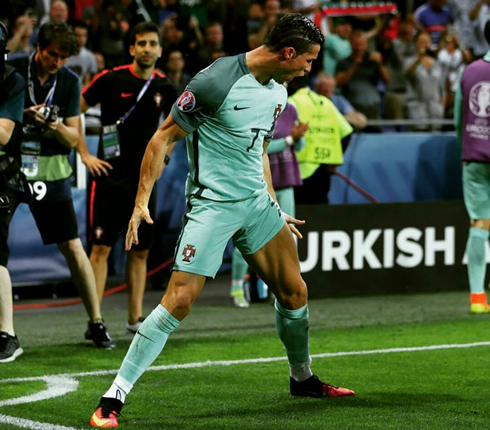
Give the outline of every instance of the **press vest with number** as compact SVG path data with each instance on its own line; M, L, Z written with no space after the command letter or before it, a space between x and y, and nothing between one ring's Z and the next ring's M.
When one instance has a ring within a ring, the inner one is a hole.
M72 174L72 169L68 160L71 149L65 146L56 139L44 137L40 132L27 132L25 127L24 132L23 145L27 142L40 142L40 151L37 170L37 174L28 176L28 181L56 181L67 178ZM66 116L66 110L74 91L73 86L78 85L78 77L66 67L62 67L56 74L56 88L52 100L52 104L59 107L59 117L61 122ZM16 58L10 62L25 79L28 80L29 56L22 56ZM25 105L26 109L34 104L30 96L29 91L26 90ZM36 99L36 104L44 102L44 97L39 97L39 100ZM32 68L31 73L35 65L31 64Z
M331 164L338 165L343 163L343 159L341 139L335 108L330 100L315 93L307 88L299 89L293 96L288 99L295 105L298 112L299 120L304 123L308 123L308 129L305 135L306 145L303 150L296 154L299 163L304 163Z
M490 162L490 62L482 59L470 64L465 70L461 80L463 116L463 127L462 131L463 145L463 160L468 161L473 161Z

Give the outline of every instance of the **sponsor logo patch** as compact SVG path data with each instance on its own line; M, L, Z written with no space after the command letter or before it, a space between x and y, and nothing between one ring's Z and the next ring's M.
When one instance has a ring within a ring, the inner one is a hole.
M182 111L183 112L188 112L192 110L195 106L196 104L196 100L192 92L188 91L185 91L181 96L178 101L177 104L178 109Z

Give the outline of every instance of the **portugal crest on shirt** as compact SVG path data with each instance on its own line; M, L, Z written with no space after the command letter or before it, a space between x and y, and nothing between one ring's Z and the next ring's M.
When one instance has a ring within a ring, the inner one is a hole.
M193 245L187 244L185 248L183 250L182 254L184 257L182 261L186 262L190 262L190 258L195 256L196 250L194 245Z
M180 97L177 103L177 108L183 112L188 112L192 110L195 106L196 102L196 100L192 92L189 91L185 91Z

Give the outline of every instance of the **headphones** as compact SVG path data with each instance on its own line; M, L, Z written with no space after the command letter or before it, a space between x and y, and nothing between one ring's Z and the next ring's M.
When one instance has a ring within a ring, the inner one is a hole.
M7 48L8 36L8 32L7 28L4 23L3 24L0 20L0 80L1 82L4 78L5 72L5 65L6 57L9 51Z

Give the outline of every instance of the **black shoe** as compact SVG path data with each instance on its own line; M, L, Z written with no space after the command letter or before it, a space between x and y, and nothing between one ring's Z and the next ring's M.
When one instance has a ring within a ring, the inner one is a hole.
M329 384L324 383L316 376L314 375L304 381L299 382L290 377L290 389L291 395L296 396L320 398L323 397L332 397L351 396L356 395L354 391L341 387L334 386Z
M15 360L19 356L23 353L23 349L21 348L20 343L17 336L12 336L5 332L0 332L0 363L11 362Z
M120 400L112 398L108 398L102 397L96 409L91 418L90 423L93 427L113 428L119 426L117 418L121 416L120 412L124 404Z
M115 342L111 337L107 329L103 323L92 323L88 322L88 328L85 333L85 339L93 341L98 348L109 349L113 349L117 346Z

